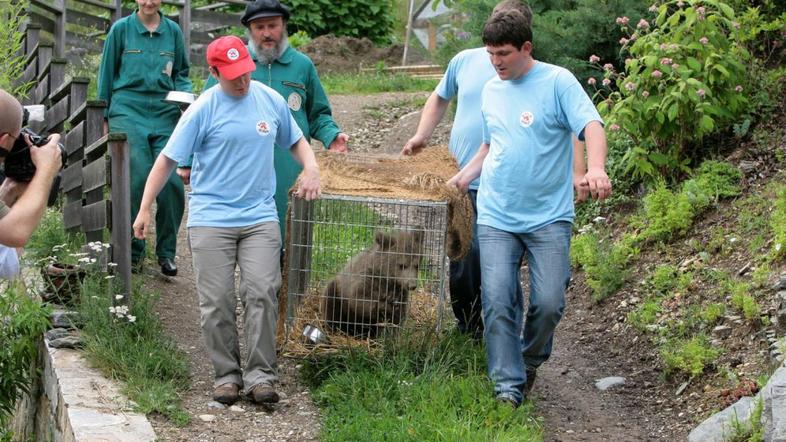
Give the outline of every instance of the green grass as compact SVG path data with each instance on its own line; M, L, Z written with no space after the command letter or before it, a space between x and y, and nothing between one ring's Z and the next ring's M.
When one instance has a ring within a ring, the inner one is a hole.
M51 256L57 261L62 263L75 264L78 260L70 254L80 249L81 245L85 243L83 234L69 234L64 230L61 211L54 208L47 208L41 221L26 245L24 258L29 264L38 265L43 264L43 260Z
M372 244L376 229L389 224L389 221L383 219L373 210L364 203L338 200L317 200L314 204L313 254L311 268L317 281L326 281L330 279L345 266L351 257Z
M438 80L424 79L416 79L404 74L389 74L374 72L349 74L345 73L331 73L320 76L323 87L329 95L338 94L367 94L387 92L408 92L431 91L436 87Z
M423 440L434 441L458 441L462 440L497 441L543 440L540 425L532 416L533 408L530 402L515 410L498 405L492 396L493 388L485 373L485 359L483 349L459 334L436 334L432 332L408 332L396 338L388 337L380 351L345 350L340 353L312 358L306 361L302 373L313 389L313 395L324 416L321 441L372 440L401 441Z
M107 376L125 382L124 393L137 404L137 410L146 414L159 413L166 416L177 425L185 425L189 419L187 412L183 409L179 397L181 392L188 388L189 380L188 356L178 349L174 341L166 337L162 326L153 310L157 297L138 289L134 292L128 314L136 319L132 323L127 316L120 318L108 312L112 303L107 294L107 282L100 273L88 276L83 287L80 315L83 321L82 334L87 358Z
M661 303L660 299L650 299L643 303L636 309L628 313L627 318L627 322L640 331L647 331L647 327L655 323L657 319L657 315L661 312Z

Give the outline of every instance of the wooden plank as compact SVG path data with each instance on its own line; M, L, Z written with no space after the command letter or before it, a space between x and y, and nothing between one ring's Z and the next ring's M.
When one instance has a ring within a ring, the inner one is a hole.
M39 44L40 40L40 33L41 27L35 23L31 22L25 26L25 34L24 49L26 53L32 52L35 47Z
M70 98L71 98L70 114L74 115L82 106L86 106L88 89L90 80L86 78L75 78L71 80Z
M48 76L45 76L43 80L39 80L33 90L30 96L34 104L40 104L44 103L44 99L48 96L48 87L49 85Z
M214 40L216 36L212 37L206 32L191 32L191 44L208 44Z
M64 227L67 229L75 229L81 226L82 222L82 203L80 199L71 203L67 204L63 207L63 217Z
M71 32L67 32L66 37L66 42L69 47L79 48L89 51L87 52L99 53L102 51L103 45L103 41L96 38L89 38L80 34L76 34Z
M77 151L82 149L84 145L84 123L80 122L69 131L66 135L66 140L64 145L69 156L69 164L72 164L72 161L79 160L80 164L83 156L83 151L79 154L78 158L72 158Z
M66 39L66 15L65 0L53 0L55 6L59 11L55 15L55 30L53 34L53 38L55 43L55 55L59 57L64 56Z
M103 188L108 182L108 175L109 161L108 157L101 157L83 167L82 172L82 187L84 194L99 188Z
M79 123L84 122L86 114L87 102L83 102L75 111L73 111L69 118L69 123L73 126Z
M92 144L104 135L103 133L103 129L105 106L105 102L101 101L88 101L87 104L85 120L86 124L85 129L85 144L88 145Z
M130 215L130 153L125 134L109 134L109 149L111 161L111 175L112 184L110 189L111 195L111 231L112 259L117 265L116 271L122 286L122 294L127 298L131 292L131 242L132 232L131 228L132 222Z
M55 59L50 62L49 69L49 90L50 92L55 90L62 86L65 81L65 76L66 72L67 64L66 60L62 59Z
M22 82L27 83L33 81L36 76L37 68L37 62L34 58L31 63L28 64L24 71L22 75Z
M116 6L112 4L110 4L95 0L71 0L73 1L84 4L89 5L100 8L105 9L113 13L116 7Z
M82 166L81 161L69 166L62 171L62 176L61 185L63 192L69 192L76 189L80 188L82 184Z
M67 15L69 23L73 23L78 25L96 29L106 32L111 25L111 21L109 19L86 13L72 8L67 8Z
M184 38L184 48L190 48L191 37L191 4L190 0L183 0L183 4L179 12L179 24L181 28Z
M54 130L59 131L62 126L62 123L68 118L69 104L69 97L66 96L46 111L46 119L47 127L50 132Z
M48 33L53 33L55 26L55 22L49 17L33 10L31 10L28 14L32 23L36 25L42 30Z
M88 162L92 162L101 157L106 153L107 149L107 144L108 136L103 134L99 139L85 147L84 153L86 158Z
M39 45L38 54L38 72L40 73L45 71L48 64L51 60L53 56L54 50L53 45Z
M217 27L222 26L239 26L241 14L234 14L202 10L197 9L193 9L191 18L193 22L204 23L208 23Z
M57 14L63 12L62 6L58 4L59 2L55 0L54 4L50 4L50 3L38 0L31 0L30 3L33 6L38 7L52 14Z
M89 232L107 228L109 225L109 201L105 200L102 200L94 203L85 205L82 209L82 232Z

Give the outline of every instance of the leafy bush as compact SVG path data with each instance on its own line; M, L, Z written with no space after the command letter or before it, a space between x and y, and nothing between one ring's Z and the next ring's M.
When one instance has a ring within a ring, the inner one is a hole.
M289 44L294 48L298 48L309 43L312 39L307 33L301 30L289 35Z
M22 0L21 1L11 2L4 1L0 3L0 28L5 30L0 35L0 60L4 60L0 66L0 88L17 97L24 96L31 84L17 84L23 73L25 58L21 52L24 33L19 31L20 25L26 17L25 12L28 6L28 1Z
M63 227L62 216L62 212L54 208L47 208L41 221L29 240L26 245L26 251L24 257L28 262L35 264L41 264L51 256L56 261L61 263L76 264L76 259L70 255L73 251L78 250L81 244L84 244L84 238L83 234L68 234Z
M773 247L770 252L773 259L782 259L786 254L786 186L780 186L776 191L776 196L773 210L770 217L770 225L773 235Z
M695 210L687 194L681 192L675 194L666 187L665 183L661 182L655 189L644 198L643 205L644 229L642 233L642 238L663 241L675 235L683 235L692 224L695 214Z
M661 312L661 304L659 299L650 299L643 303L635 310L628 313L627 318L627 322L640 331L646 331L647 327L655 323L657 319L657 315Z
M14 409L16 401L22 394L29 391L35 372L30 369L37 357L40 341L43 333L48 327L50 310L44 307L27 294L22 284L6 282L4 287L0 287L0 342L4 343L0 347L0 429L5 428L7 421Z
M683 189L689 186L694 188L692 192L703 194L715 201L721 198L728 198L736 196L741 193L739 182L742 176L741 171L729 163L710 160L703 162L698 169L694 171L694 177L683 184Z
M700 315L703 322L709 326L713 326L722 318L725 313L726 309L725 305L720 303L714 303L706 306L701 310Z
M628 152L626 160L630 174L644 179L669 178L687 170L692 156L690 148L718 129L728 127L748 111L746 63L750 54L739 42L739 25L733 9L721 0L676 0L649 8L657 17L651 21L642 19L633 27L628 17L619 17L616 22L630 34L620 40L624 52L628 55L623 72L617 73L611 65L606 66L601 94L609 97L597 106L606 119L613 137L622 136L631 138L636 146ZM589 60L600 67L601 59L595 56ZM607 87L616 83L617 91L611 92Z
M616 244L606 235L596 232L586 232L574 237L571 243L571 260L574 265L582 267L585 273L587 284L593 291L592 299L599 302L618 291L626 281L630 273L628 266L630 260L638 255L639 250L634 247L634 237L627 235L623 236Z
M330 0L288 0L288 5L294 13L290 17L288 28L293 34L302 31L311 36L318 36L330 33L338 36L365 37L378 44L385 44L390 42L390 34L393 23L391 0L343 0L338 2Z
M693 377L700 375L708 365L712 364L720 353L720 351L712 348L703 334L695 337L687 339L669 339L661 346L660 353L665 365L665 373L668 375L681 372Z

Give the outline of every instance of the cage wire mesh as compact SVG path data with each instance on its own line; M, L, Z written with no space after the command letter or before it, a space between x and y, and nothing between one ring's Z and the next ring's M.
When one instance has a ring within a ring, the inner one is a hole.
M445 253L448 219L447 202L407 200L325 194L321 199L309 202L298 198L292 199L288 251L287 300L284 344L288 353L312 352L316 347L327 348L351 345L352 341L373 339L403 327L440 327L445 307L446 258Z

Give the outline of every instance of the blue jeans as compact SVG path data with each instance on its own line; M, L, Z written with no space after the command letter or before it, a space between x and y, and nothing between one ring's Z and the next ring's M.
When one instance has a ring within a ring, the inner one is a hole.
M457 320L457 327L461 332L468 333L479 338L482 334L483 328L482 317L480 255L477 233L477 223L473 221L473 236L469 251L461 261L450 261L449 288L452 308ZM470 190L468 194L476 218L477 213L476 204L477 190Z
M482 301L489 376L495 384L495 394L509 397L520 403L524 400L523 390L526 382L526 369L535 370L550 357L554 331L562 316L565 305L565 293L570 277L569 253L571 226L570 222L555 222L531 233L511 233L483 225L478 225L482 275ZM529 266L530 300L525 325L522 318L524 302L520 279L520 268L525 252Z

